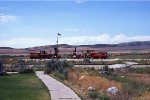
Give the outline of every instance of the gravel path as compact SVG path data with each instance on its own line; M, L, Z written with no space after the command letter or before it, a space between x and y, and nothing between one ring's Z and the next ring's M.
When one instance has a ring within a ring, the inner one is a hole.
M68 87L63 84L55 79L54 79L48 75L46 73L45 75L43 71L36 71L36 75L40 78L38 79L41 79L47 87L51 95L51 100L81 100L73 90L72 90Z

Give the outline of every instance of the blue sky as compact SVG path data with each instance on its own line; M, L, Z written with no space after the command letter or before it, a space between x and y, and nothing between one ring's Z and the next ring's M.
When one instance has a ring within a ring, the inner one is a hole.
M72 44L78 45L79 44L97 44L108 43L112 44L124 42L135 41L150 41L150 1L120 1L122 2L116 1L96 1L78 0L66 1L61 0L57 1L0 1L0 46L6 46L18 48L22 48L36 46L55 44L56 42L56 36L58 32L62 35L59 38L59 43Z

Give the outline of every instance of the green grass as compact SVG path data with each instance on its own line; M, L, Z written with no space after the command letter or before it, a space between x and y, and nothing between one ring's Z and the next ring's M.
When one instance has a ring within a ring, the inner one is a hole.
M47 89L43 83L33 74L13 74L15 75L0 76L0 100L50 100L50 96Z

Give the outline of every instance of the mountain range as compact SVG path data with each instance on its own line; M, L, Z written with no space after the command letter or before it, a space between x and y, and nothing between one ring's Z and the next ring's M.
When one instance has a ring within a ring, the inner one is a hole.
M87 45L75 45L61 44L58 45L59 48L64 49L75 48L75 47L79 49L85 48L90 49L97 49L95 50L99 49L102 50L100 49L104 50L102 49L108 49L109 47L110 51L112 51L117 48L121 48L120 49L122 48L122 50L127 50L125 49L132 50L148 50L146 49L150 50L150 41L133 41L135 42L130 42L115 44L101 44ZM39 46L30 48L26 48L26 49L31 50L46 50L51 49L58 46L54 45L48 45L46 46Z
M58 45L60 52L61 53L72 53L75 47L76 47L77 51L81 51L86 49L93 50L101 52L150 52L150 41L133 41L135 42L130 42L115 44L102 44L86 45L76 45L60 44ZM54 48L58 46L57 45L47 45L45 46L39 46L27 48L23 48L19 49L8 47L0 47L0 55L7 54L22 55L20 54L24 55L28 55L32 50L32 52L37 51L37 52L41 50L54 51L53 47Z

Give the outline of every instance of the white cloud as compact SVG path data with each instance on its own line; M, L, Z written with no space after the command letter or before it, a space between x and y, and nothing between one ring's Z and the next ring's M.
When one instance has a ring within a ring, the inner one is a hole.
M132 37L124 35L125 34L120 34L112 36L108 34L99 34L101 35L85 36L79 36L65 37L61 36L63 37L59 38L59 43L62 44L80 45L87 44L112 44L125 42L136 41L150 41L150 36L132 36ZM36 46L40 46L56 44L56 43L55 39L51 38L53 39L40 38L32 37L23 37L21 38L15 38L8 40L2 40L1 38L0 43L0 47L6 47L21 48L32 47Z
M0 17L0 23L8 23L13 22L18 18L15 16L9 15L5 15L1 14Z
M145 41L150 40L150 36L134 36L136 37L132 37L130 38L134 41Z
M42 38L28 37L23 37L21 38L15 38L8 40L4 40L2 41L1 39L0 43L0 47L7 47L22 48L31 47L35 46L50 45L50 41L47 39Z
M119 35L115 35L115 36L111 38L111 41L117 43L128 41L132 40L130 38L132 37L128 37L123 34L117 34Z
M63 37L60 39L60 43L69 44L76 44L74 45L81 44L112 44L125 42L136 41L150 41L150 36L134 36L130 37L123 34L119 34L114 36L112 36L108 34L100 34L102 35L92 36L81 36L67 37Z

